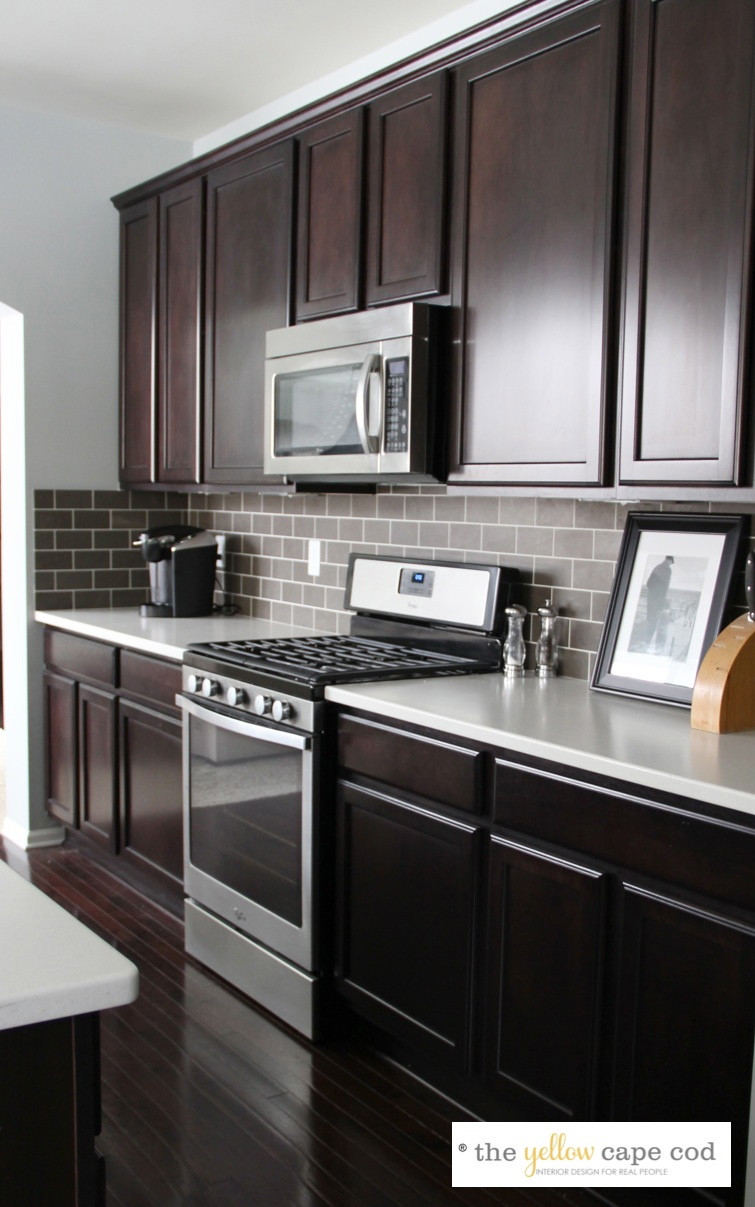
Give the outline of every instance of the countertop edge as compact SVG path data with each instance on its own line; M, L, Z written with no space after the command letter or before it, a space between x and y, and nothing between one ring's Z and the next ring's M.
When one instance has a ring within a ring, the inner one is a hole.
M0 940L4 955L0 978L0 1029L7 1029L95 1012L128 1004L138 997L139 975L137 967L119 951L10 866L0 861Z
M498 728L451 714L448 709L433 710L432 685L426 684L427 701L423 704L395 698L401 692L386 692L383 684L383 699L373 684L353 684L327 687L326 699L332 703L350 707L386 719L419 726L442 734L483 744L553 763L561 764L577 772L587 772L665 794L755 818L755 795L726 782L723 775L715 779L671 770L637 758L619 756L561 743L556 738L547 740L502 726ZM722 736L695 731L694 740L698 749L708 746L716 750ZM755 750L755 733L748 735L722 735L727 740L744 738L748 752ZM610 709L612 703L601 696L596 706ZM582 686L581 680L558 681ZM657 708L663 706L640 704L639 707ZM586 682L583 690L590 691Z

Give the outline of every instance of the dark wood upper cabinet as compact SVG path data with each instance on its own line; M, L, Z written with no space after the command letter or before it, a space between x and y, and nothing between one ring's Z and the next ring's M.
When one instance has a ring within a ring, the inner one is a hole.
M750 0L636 0L631 6L631 86L629 104L627 247L625 252L624 335L621 374L621 422L620 483L735 484L741 480L747 394L747 341L750 319L752 194L755 145L753 137L753 53L755 49L755 9Z
M157 367L157 274L158 200L153 197L122 210L120 217L120 346L119 476L122 483L152 483L155 476L155 450L154 405Z
M207 178L207 259L206 264L204 482L244 485L262 481L263 453L263 406L265 339L267 330L283 326L289 322L289 283L291 275L293 183L293 146L288 141L254 153L212 171Z
M201 463L197 436L201 402L200 352L202 253L202 180L197 178L121 211L120 481L125 484L195 484L200 481Z
M447 76L443 72L387 93L370 104L368 111L368 142L367 245L366 304L439 294L445 289L445 249L447 126Z
M357 310L361 304L360 288L362 248L363 202L363 109L355 109L319 123L299 136L299 174L296 321Z
M455 416L450 480L484 483L602 484L607 474L611 257L614 193L614 157L620 9L617 0L604 0L511 39L458 69L455 156L453 300L459 326Z
M157 481L168 483L199 483L201 479L201 458L199 440L199 427L201 411L201 304L203 249L203 181L196 178L165 192L159 199L159 294L158 311L159 367L157 427Z

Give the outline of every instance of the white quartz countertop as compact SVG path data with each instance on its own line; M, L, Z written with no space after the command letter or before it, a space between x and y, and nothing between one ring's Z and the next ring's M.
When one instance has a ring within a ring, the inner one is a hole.
M289 636L293 632L302 632L291 627L266 620L239 615L229 616L217 615L193 618L140 617L137 607L110 609L79 609L35 612L34 617L38 622L72 633L180 662L187 646L195 642L253 639L275 636Z
M133 1001L138 993L138 970L132 963L51 899L4 863L0 865L0 1030L116 1007Z
M689 710L592 691L584 681L564 678L510 680L499 674L329 687L325 698L385 718L422 726L461 738L488 744L702 802L755 815L755 731L718 735L691 729Z

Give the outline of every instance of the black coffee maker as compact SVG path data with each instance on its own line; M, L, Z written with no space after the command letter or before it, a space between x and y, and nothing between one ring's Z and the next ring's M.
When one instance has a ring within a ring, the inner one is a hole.
M147 617L192 617L208 615L212 612L218 549L215 536L199 528L180 524L153 527L142 533L133 545L141 549L142 557L149 566L150 588L150 600L139 607L140 615Z

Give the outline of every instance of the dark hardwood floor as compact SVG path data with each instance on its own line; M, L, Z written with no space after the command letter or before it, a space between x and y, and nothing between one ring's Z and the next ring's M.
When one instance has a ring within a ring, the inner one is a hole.
M183 923L130 888L73 846L24 853L0 840L0 857L134 961L140 971L140 993L136 1003L101 1014L103 1129L98 1145L106 1158L109 1207L393 1207L523 1206L534 1199L515 1190L453 1190L450 1172L450 1122L464 1113L348 1033L320 1045L309 1044L256 1008L183 954ZM556 1193L537 1197L540 1203L565 1201Z

